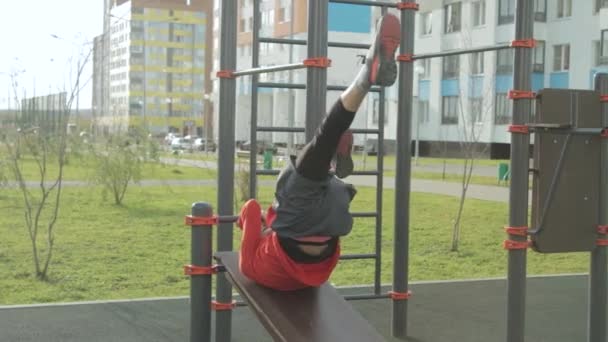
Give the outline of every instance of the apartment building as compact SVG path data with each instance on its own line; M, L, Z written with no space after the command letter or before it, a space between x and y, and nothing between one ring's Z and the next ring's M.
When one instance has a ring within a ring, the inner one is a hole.
M143 127L155 134L170 132L202 136L213 125L210 104L204 99L211 89L207 66L211 64L211 50L206 47L211 38L211 31L207 28L212 25L212 3L205 0L120 0L110 3L108 32L104 32L108 40L106 54L93 59L98 63L106 63L108 81L105 85L108 91L106 110L96 116L96 125L106 131L125 130L131 127ZM94 94L102 92L94 88ZM98 45L103 45L100 37ZM101 72L102 67L94 67Z

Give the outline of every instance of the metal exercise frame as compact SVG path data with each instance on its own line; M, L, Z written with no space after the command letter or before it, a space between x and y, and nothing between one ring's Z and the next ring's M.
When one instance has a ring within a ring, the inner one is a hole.
M233 212L234 181L236 77L251 75L252 85L250 145L250 197L255 197L257 175L277 175L279 170L258 170L256 166L257 132L305 133L306 141L310 140L326 113L326 91L344 91L345 86L327 85L328 47L364 49L370 44L328 42L328 8L329 2L382 7L383 14L390 8L401 9L402 42L397 59L400 65L398 77L398 105L396 147L395 208L393 278L392 291L386 294L380 293L380 270L382 210L384 117L384 89L374 87L371 91L379 93L380 102L378 129L353 129L354 133L378 135L378 165L375 171L359 171L354 174L377 176L376 212L353 213L354 217L376 218L375 252L368 254L343 255L342 260L363 259L375 259L374 294L346 297L347 299L393 298L392 317L392 335L403 340L407 335L407 321L409 246L409 216L411 161L411 127L413 92L413 60L515 48L513 90L510 94L513 101L513 127L526 126L530 116L531 54L533 45L533 3L525 0L517 0L515 20L515 40L509 44L418 55L414 55L415 10L419 7L415 1L317 0L308 2L308 40L260 37L260 0L254 0L252 52L252 68L236 72L237 24L238 0L221 0L220 72L219 106L218 213L215 217L209 204L195 203L185 222L192 227L192 265L185 266L185 273L191 276L191 341L211 341L211 309L216 310L216 342L231 341L231 309L240 303L233 302L231 285L221 271L221 266L211 265L211 225L218 225L217 250L222 251L233 251L233 223L238 219ZM306 127L262 127L257 125L258 88L306 89ZM509 249L507 322L506 341L511 342L523 342L525 316L526 248ZM530 141L529 134L513 134L511 149L512 180L510 186L509 227L527 227L528 205L528 148ZM589 342L604 342L606 338L606 247L601 247L592 253L590 291ZM308 45L307 60L282 66L261 67L259 61L259 43ZM259 82L258 75L263 73L298 69L307 68L307 84ZM603 142L602 187L606 188L608 181L608 171L605 166L608 160L608 138ZM596 77L596 88L608 95L608 76ZM605 190L602 194L602 223L607 223L608 201ZM526 243L526 236L508 229L510 241ZM215 301L211 301L211 276L217 273ZM604 124L608 126L608 102L603 105ZM516 130L509 130L513 133L523 133Z

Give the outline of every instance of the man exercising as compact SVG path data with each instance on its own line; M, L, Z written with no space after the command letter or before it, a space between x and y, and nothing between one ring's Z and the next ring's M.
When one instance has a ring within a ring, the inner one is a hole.
M299 156L291 158L291 163L280 173L276 186L275 199L265 215L265 222L268 227L264 227L261 207L255 199L250 200L243 205L237 225L243 229L239 262L241 273L262 285L279 290L291 290L320 285L328 280L339 259L340 253L339 238L351 232L353 221L348 208L356 192L352 186L338 179L347 177L353 170L353 162L350 155L353 141L352 133L348 130L358 109L372 85L389 86L394 83L397 72L395 52L400 42L400 22L393 14L387 14L378 21L376 37L366 57L365 63L352 83L340 96L309 143L305 146ZM330 169L335 156L335 175Z

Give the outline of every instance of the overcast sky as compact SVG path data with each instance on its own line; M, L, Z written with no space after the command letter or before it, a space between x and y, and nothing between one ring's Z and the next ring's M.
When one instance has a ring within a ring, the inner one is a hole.
M92 42L93 38L103 32L103 0L14 0L12 1L3 1L0 15L0 108L8 108L8 92L11 91L9 73L19 72L18 81L19 97L23 96L24 89L28 97L32 94L43 95L65 88L70 88L69 71L71 67L75 70L80 51L88 51L92 46L86 42ZM91 59L82 80L90 81L82 91L80 98L80 108L91 108L91 83L92 64ZM11 94L11 104L14 109L14 102Z

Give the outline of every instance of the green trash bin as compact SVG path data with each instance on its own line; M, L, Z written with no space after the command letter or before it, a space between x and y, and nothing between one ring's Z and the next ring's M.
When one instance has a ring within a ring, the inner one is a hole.
M264 151L264 155L263 164L265 170L271 170L272 168L273 155L273 151L271 149L267 149Z
M505 181L509 180L509 164L507 163L499 163L498 166L498 181Z

